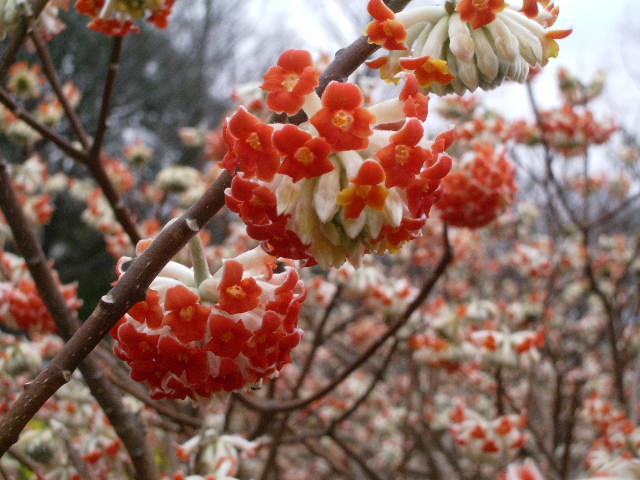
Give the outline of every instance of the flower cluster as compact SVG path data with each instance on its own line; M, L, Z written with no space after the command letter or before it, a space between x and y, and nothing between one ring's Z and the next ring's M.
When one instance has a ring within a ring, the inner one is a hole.
M125 36L131 33L137 33L139 29L135 22L143 18L157 27L162 29L168 26L168 18L172 11L175 0L77 0L76 8L80 13L91 16L92 20L89 24L89 28L112 36Z
M572 30L556 31L546 30L555 22L559 9L546 1L548 7L539 11L536 2L527 2L529 8L518 11L501 0L489 0L480 2L469 0L460 0L454 8L454 2L447 2L442 6L427 6L404 11L393 17L376 7L371 13L377 20L364 32L369 35L369 41L394 51L369 63L370 67L380 69L382 78L395 82L397 74L403 70L415 72L423 90L441 94L455 92L459 94L479 88L486 90L493 89L509 79L522 83L526 80L531 68L537 65L546 65L550 57L556 57L559 50L556 40L568 36ZM379 2L371 0L369 5L375 4Z
M259 441L249 441L237 435L219 435L215 429L207 429L176 447L176 452L179 459L192 465L196 463L197 456L198 470L208 472L207 477L193 476L185 477L191 480L202 479L207 480L210 476L217 479L235 480L239 472L239 465L241 457L252 457L259 446ZM185 479L184 474L178 473L174 475L173 480Z
M297 328L298 316L306 291L295 270L286 266L283 272L274 274L275 259L258 248L232 259L227 259L220 270L211 278L196 281L193 270L175 262L170 262L150 285L145 301L136 304L112 330L115 354L130 365L132 379L148 384L153 398L209 398L217 392L229 392L260 384L262 380L273 376L286 364L291 362L291 350L299 343L303 332ZM151 242L144 241L138 244L138 252ZM124 256L118 266L131 259Z
M314 90L316 83L310 54L305 51L285 51L276 67L265 74L264 89L268 91L267 104L273 110L290 114L297 112L301 105L310 122L300 126L263 123L242 107L226 121L224 132L229 149L220 165L231 171L239 170L226 194L227 206L245 221L250 236L261 242L266 251L276 256L300 260L306 265L339 266L347 260L358 266L364 252L396 251L407 241L419 236L432 206L441 195L440 183L451 167L451 159L444 152L453 140L452 132L441 134L433 143L425 140L423 124L427 113L427 98L419 93L416 78L410 75L399 97L367 108L363 106L364 96L357 84L331 82L320 99ZM396 122L405 123L398 131L377 129L373 126Z
M518 368L540 361L540 354L538 350L545 342L545 334L543 329L534 330L525 326L527 319L527 310L519 304L515 303L502 312L497 305L487 301L477 301L467 304L461 304L455 310L438 305L437 316L430 321L430 328L414 335L409 340L409 345L415 350L414 358L433 367L456 371L466 364L474 364L497 365L508 368Z
M9 328L14 330L27 332L31 334L37 333L58 332L54 321L39 295L36 287L26 269L26 263L20 258L10 253L0 250L0 269L2 281L0 283L0 323ZM61 292L71 311L75 313L82 306L82 301L77 298L77 287L76 283L61 285L56 275L56 280L60 286Z
M476 228L486 225L497 218L515 199L516 188L515 179L515 168L507 158L505 151L497 151L492 145L478 142L474 144L474 152L466 152L450 174L444 178L442 184L444 191L442 196L436 207L441 213L442 219L454 226Z
M596 119L591 111L585 108L573 107L569 103L560 108L541 112L542 130L537 125L524 121L515 122L511 130L514 141L527 145L539 144L544 140L551 148L567 157L583 155L590 145L598 145L608 142L612 134L619 129L612 121L607 119L600 121Z
M526 415L503 415L489 419L478 412L458 402L450 413L450 424L449 428L457 444L464 449L468 456L484 462L489 462L514 457L527 441L527 435L522 431L526 424Z

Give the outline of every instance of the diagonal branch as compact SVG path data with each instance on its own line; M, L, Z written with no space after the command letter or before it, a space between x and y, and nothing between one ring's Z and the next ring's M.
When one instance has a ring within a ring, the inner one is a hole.
M273 400L264 401L240 394L236 395L244 405L253 410L264 412L277 412L294 410L303 408L329 393L339 385L357 369L372 357L386 341L395 335L409 320L411 316L426 299L439 279L445 272L453 257L452 249L448 239L446 223L443 234L445 250L437 266L423 285L417 296L392 326L339 375L323 388L306 398L283 401Z
M7 46L2 53L0 60L0 83L3 81L10 67L14 62L19 51L28 32L29 24L26 18L25 18L11 37ZM31 6L31 11L33 18L37 18L45 7L49 0L34 0Z
M6 162L0 158L0 207L11 229L18 249L26 260L27 266L40 296L53 318L63 338L68 340L79 327L80 323L67 305L45 256L38 242L37 237L23 211L11 180ZM136 479L159 479L152 453L146 444L144 426L139 418L126 408L120 395L103 373L95 356L90 355L78 366L90 390L104 411L129 453L137 473Z
M98 344L112 326L136 303L144 299L146 290L152 281L172 258L224 205L224 190L230 186L232 175L225 170L196 203L178 219L163 230L144 253L132 261L129 268L120 278L117 284L102 299L94 311L59 353L22 393L0 420L0 455L1 457L18 438L20 432L32 417L57 390L69 380L72 372L80 363ZM337 57L327 70L348 72L353 65L343 55ZM395 0L392 8L400 9L407 5L409 0ZM361 52L360 63L364 62L372 52L364 48ZM451 251L447 241L447 265L451 258ZM427 291L420 301L426 298Z

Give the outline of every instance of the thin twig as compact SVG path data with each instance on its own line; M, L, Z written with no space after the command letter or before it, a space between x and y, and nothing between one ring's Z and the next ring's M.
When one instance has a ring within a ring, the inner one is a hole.
M340 384L371 357L375 354L382 345L406 324L413 313L424 302L436 283L446 270L453 257L451 246L448 239L446 224L443 233L445 250L436 268L425 282L417 296L395 323L347 368L327 385L313 394L303 399L282 401L274 400L263 401L239 394L238 397L243 404L253 410L272 413L303 408L329 393Z
M71 106L68 99L64 93L54 65L52 60L48 46L41 36L36 28L33 25L29 34L35 46L42 63L43 71L48 81L63 109L70 123L73 130L85 151L89 148L89 138L73 108Z
M81 324L69 308L65 300L32 228L22 209L16 192L13 187L6 162L0 158L0 207L11 229L16 244L26 263L40 296L55 322L63 338L69 339ZM144 427L141 421L126 408L121 397L102 372L94 355L86 357L79 366L87 385L107 416L129 453L137 473L137 479L159 479L151 451L146 443Z
M23 18L16 30L12 35L0 58L0 83L2 83L10 67L15 61L17 54L23 43L24 39L28 32L29 25L28 18ZM37 18L50 0L34 0L31 6L32 17Z
M91 352L111 328L135 303L144 300L148 286L170 260L188 241L196 232L193 227L201 228L224 206L224 190L230 185L231 175L225 170L198 201L178 219L163 230L144 253L131 262L129 269L121 276L117 284L103 297L94 311L58 354L25 390L0 420L0 455L4 453L17 439L20 432L32 416L39 410L49 397L70 379L71 374L85 357Z

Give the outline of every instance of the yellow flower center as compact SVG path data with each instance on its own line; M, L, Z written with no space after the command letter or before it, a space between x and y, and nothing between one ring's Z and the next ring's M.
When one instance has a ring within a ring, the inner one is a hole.
M286 79L282 81L281 85L286 88L287 92L291 92L297 84L299 80L299 75L293 73L289 73L285 78Z
M189 307L182 308L180 312L180 316L181 320L188 322L192 320L195 312L195 310L194 306L187 306Z
M233 340L233 335L231 332L227 332L221 336L221 341L225 343L228 343Z
M358 196L364 198L368 196L371 190L372 186L370 185L359 185L356 187L355 194Z
M234 285L232 286L227 288L226 291L229 295L235 298L244 298L246 295L243 289L238 285Z
M401 165L404 165L408 159L410 153L410 149L408 146L404 145L397 145L395 148L395 158L397 162Z
M332 124L337 128L338 128L344 132L350 129L354 121L354 117L348 112L343 110L339 110L332 116Z
M307 147L301 147L295 152L294 157L297 161L305 165L309 165L313 162L314 156L310 149Z
M246 140L249 145L249 146L255 150L262 150L262 146L258 135L255 131L248 136L247 140Z
M486 10L488 7L489 0L472 0L472 3L475 9L482 11Z

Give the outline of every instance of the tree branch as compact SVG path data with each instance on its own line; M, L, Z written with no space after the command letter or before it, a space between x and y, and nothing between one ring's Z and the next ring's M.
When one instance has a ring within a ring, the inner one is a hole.
M45 305L51 314L63 338L67 341L79 327L80 323L68 306L38 242L37 237L23 211L11 180L6 162L0 158L0 207L12 231L16 245L26 261L27 266L40 295ZM108 418L130 454L138 479L155 479L159 478L151 451L146 443L144 426L139 418L135 417L125 406L120 395L102 372L95 356L89 355L79 366L86 383Z

